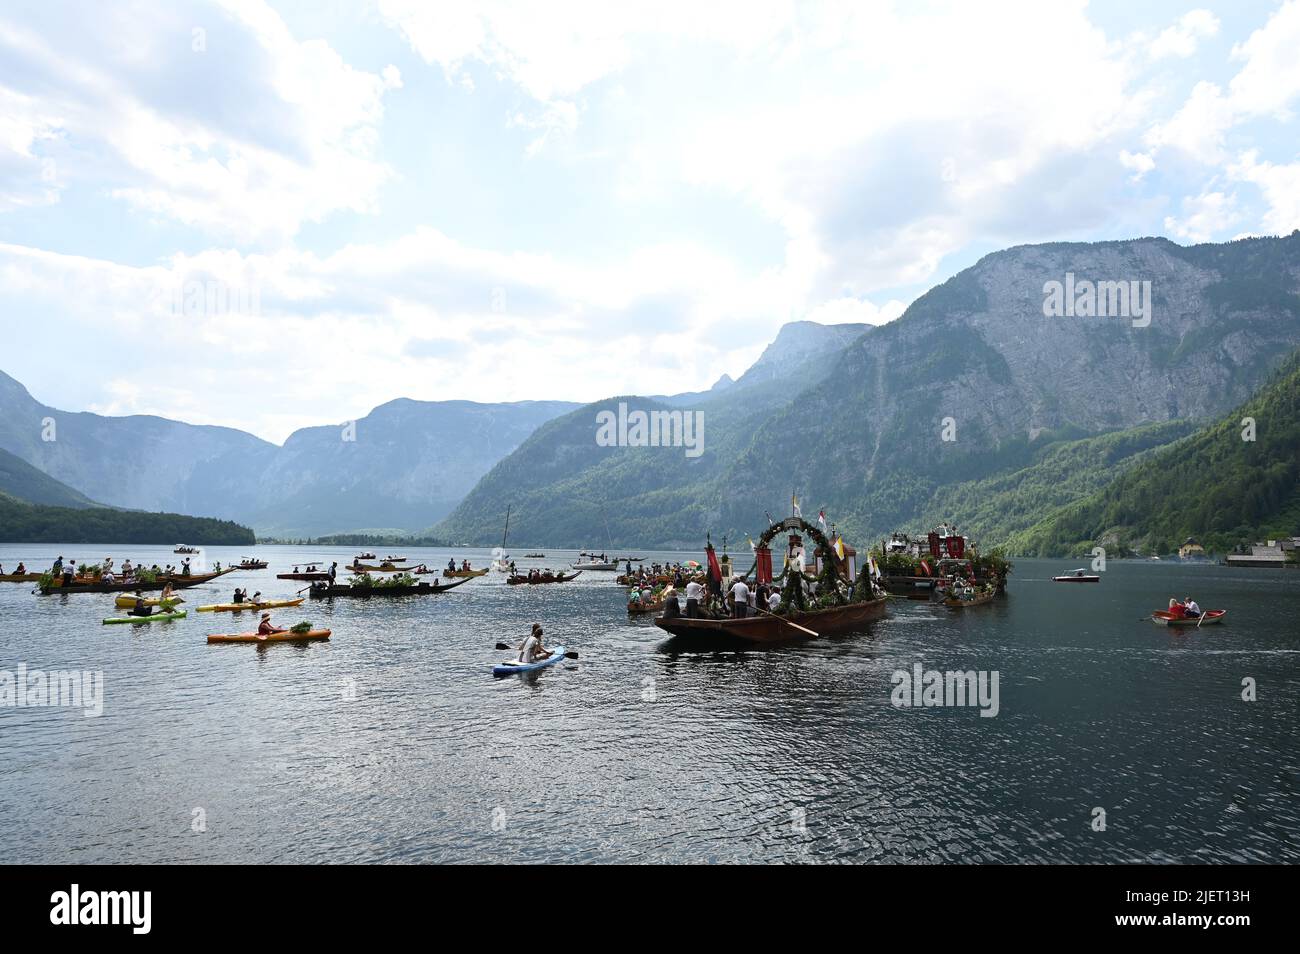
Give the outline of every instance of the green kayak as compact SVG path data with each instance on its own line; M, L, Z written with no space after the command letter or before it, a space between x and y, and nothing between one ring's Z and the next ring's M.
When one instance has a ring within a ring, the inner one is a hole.
M102 621L104 625L125 624L134 624L147 623L185 618L187 614L187 610L180 610L175 612L165 612L155 613L149 616L131 616L111 618L107 618Z

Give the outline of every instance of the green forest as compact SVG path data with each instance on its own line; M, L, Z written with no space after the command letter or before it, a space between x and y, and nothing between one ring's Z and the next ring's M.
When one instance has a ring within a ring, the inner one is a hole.
M256 542L252 530L233 522L165 513L149 513L101 508L70 508L29 504L0 492L0 541L32 543L93 543L158 544L182 542L192 545L251 545Z
M1221 553L1257 538L1287 536L1300 532L1300 356L1290 356L1273 378L1255 397L1214 424L1149 456L1103 489L1012 537L1008 550L1022 555L1082 554L1098 543L1118 549L1119 553L1169 553L1193 536L1209 551ZM1248 431L1247 417L1255 423L1253 436Z

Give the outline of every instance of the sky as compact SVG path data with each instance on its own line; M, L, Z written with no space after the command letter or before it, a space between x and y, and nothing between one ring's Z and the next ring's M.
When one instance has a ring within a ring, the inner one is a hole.
M1165 236L1183 245L1300 228L1300 2L1022 2L503 2L371 0L67 3L45 0L0 6L0 367L52 407L235 426L279 443L297 427L356 419L387 400L573 400L706 389L724 372L739 377L788 320L887 323L920 294L996 249L1031 242Z

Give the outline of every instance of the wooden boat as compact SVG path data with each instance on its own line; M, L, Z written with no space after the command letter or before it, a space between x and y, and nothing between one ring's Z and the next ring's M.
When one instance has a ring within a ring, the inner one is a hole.
M443 569L441 576L449 579L456 578L473 578L483 576L489 572L489 568L476 569L466 570L458 569L454 571Z
M290 573L277 574L276 579L296 581L318 581L329 580L329 575L327 571L314 572Z
M963 609L989 603L996 597L997 593L996 589L992 587L987 587L981 590L974 591L970 597L964 598L950 593L942 599L942 604L950 608Z
M465 578L448 584L440 584L421 581L410 585L392 586L373 586L339 585L331 586L321 583L313 584L308 594L314 599L320 599L340 597L403 596L418 596L442 593L468 582Z
M794 624L822 636L862 630L866 624L886 615L888 597L883 597L875 600L780 616L762 613L742 619L711 619L679 617L668 619L661 616L654 620L655 625L677 637L712 639L731 637L756 643L776 643L813 638L808 632L795 628Z
M0 575L0 582L22 583L39 581L42 574L38 573L26 573L22 574L6 574Z
M1079 568L1071 571L1067 574L1053 577L1052 581L1057 582L1092 583L1100 582L1100 576L1087 574L1083 568Z
M642 616L663 612L666 607L668 594L673 591L671 589L660 594L660 598L653 603L644 603L629 600L627 607L628 614L632 616ZM684 599L679 601L684 604Z
M1188 618L1167 610L1158 610L1153 612L1152 620L1163 625L1174 627L1198 627L1198 625L1212 625L1220 623L1227 616L1227 611L1220 609L1206 610L1202 617Z
M191 555L200 553L200 548L192 547L181 545L174 549L174 554Z
M508 577L507 584L516 585L526 584L531 585L568 582L578 577L583 572L579 570L567 576L563 573L556 574L549 576L542 576L535 578L530 578L526 575L516 575Z
M418 568L414 566L408 567L403 567L397 566L391 563L383 563L377 566L357 563L345 568L353 573L376 572L388 573L401 572L411 572Z
M207 644L228 643L303 642L321 640L327 640L332 636L332 631L327 629L302 632L289 631L262 636L257 633L221 634L208 635Z
M546 555L543 553L527 553L524 558L545 558Z
M138 590L143 592L163 590L169 583L176 589L183 589L212 581L235 571L238 568L230 567L217 572L186 577L177 576L167 577L159 577L154 583L145 583L138 581L109 584L86 582L75 582L69 586L62 585L61 578L55 579L49 588L42 590L43 596L62 593L103 593L134 592Z
M268 568L270 564L266 561L251 560L247 561L242 561L238 564L234 565L234 569L247 570L259 570Z

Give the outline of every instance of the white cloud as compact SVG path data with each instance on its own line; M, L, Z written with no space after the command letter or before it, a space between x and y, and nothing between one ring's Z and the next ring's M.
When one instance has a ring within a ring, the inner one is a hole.
M1194 242L1206 242L1221 236L1239 219L1236 196L1218 192L1206 191L1195 197L1186 197L1182 203L1182 217L1168 216L1164 221L1165 229L1174 236Z
M1155 167L1155 161L1149 153L1132 153L1127 150L1122 150L1119 154L1119 161L1124 167L1133 171L1132 182L1138 182Z
M1261 220L1262 232L1268 234L1287 234L1300 227L1300 162L1277 164L1259 160L1257 152L1253 150L1242 154L1237 161L1229 167L1229 173L1234 179L1252 183L1259 187L1268 207Z
M1186 58L1195 53L1200 40L1217 34L1220 24L1218 18L1208 10L1199 9L1188 12L1174 25L1166 28L1152 43L1148 52L1152 59L1161 59L1167 57Z
M296 41L276 12L258 0L227 0L216 7L182 5L154 10L156 32L135 31L132 43L103 41L113 34L117 16L110 7L78 7L76 25L64 42L0 19L0 57L25 66L0 78L0 102L6 118L0 130L10 150L33 155L32 143L57 131L64 147L56 155L60 186L94 176L113 182L112 194L153 214L228 237L284 239L302 225L342 209L370 212L387 170L373 157L384 92L401 84L395 68L379 75L354 70L323 40ZM202 48L192 48L192 23L206 23ZM189 87L191 109L177 110L177 92ZM248 109L256 96L256 119Z
M889 322L900 316L906 308L906 303L897 299L892 299L879 306L868 300L849 297L843 297L824 302L811 310L807 315L807 320L823 324L864 323L875 325L881 325Z

